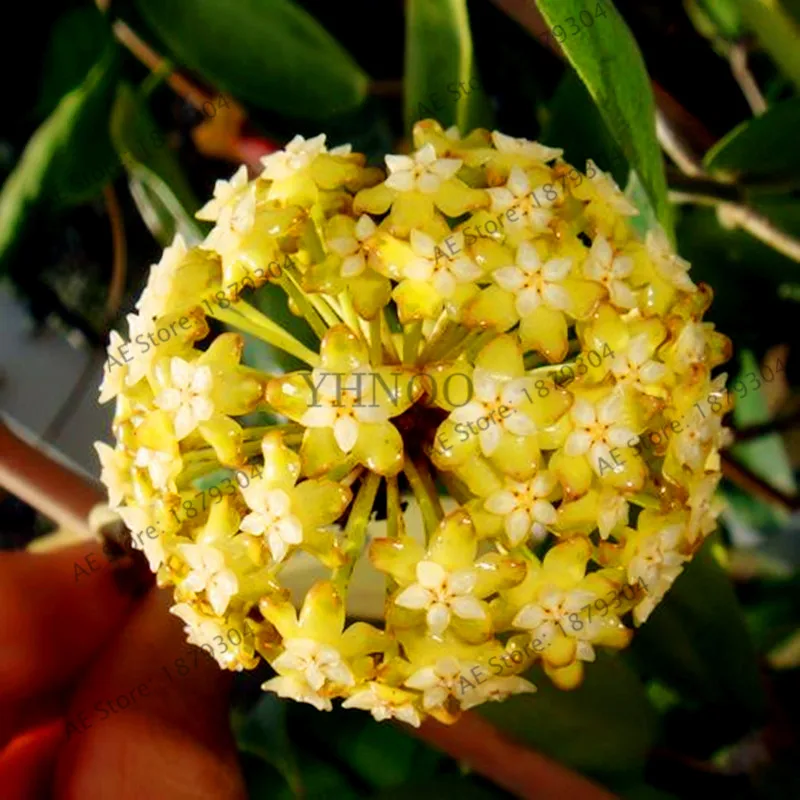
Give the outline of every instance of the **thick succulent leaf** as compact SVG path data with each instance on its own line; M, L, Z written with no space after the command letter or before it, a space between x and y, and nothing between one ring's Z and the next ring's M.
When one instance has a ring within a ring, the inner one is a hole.
M584 0L537 0L537 5L549 26L559 26L566 31L578 26L578 33L564 36L561 47L589 91L632 168L638 173L662 225L668 230L672 230L672 217L667 198L667 188L663 162L655 130L655 104L644 60L632 34L610 0L603 0L597 5L605 11L605 16L598 16L596 8L591 27L579 27L577 21L588 12Z
M4 269L29 230L37 212L52 210L82 202L94 196L113 175L118 163L108 135L108 121L117 73L117 53L115 49L107 49L102 58L91 70L79 87L68 93L59 103L56 109L33 135L15 168L6 180L0 193L0 270Z
M166 138L151 115L146 102L129 83L120 83L111 118L112 139L122 162L131 173L139 172L136 179L148 183L146 173L136 170L136 166L144 166L164 183L190 218L198 208L199 204L177 159L167 144ZM201 230L197 224L193 223L196 230Z
M404 87L404 106L406 127L409 132L418 119L437 118L445 128L455 124L463 133L475 127L488 127L491 123L491 113L486 95L481 87L475 64L466 0L409 0L406 12L406 41Z
M75 89L83 82L92 66L99 61L112 40L111 29L106 18L94 5L68 10L58 18L53 26L43 62L40 94L36 107L37 114L42 118L49 116L54 110L63 96Z
M726 172L734 175L786 177L800 172L800 149L796 146L797 130L800 125L800 98L793 98L771 105L763 115L744 122L737 126L711 148L704 158L705 165L711 172Z
M360 105L366 97L368 77L339 43L302 8L289 0L190 0L136 0L135 6L179 60L236 98L287 116L318 120L351 111Z
M517 695L501 703L482 705L476 710L500 728L526 744L578 770L603 778L636 772L642 768L655 737L656 717L641 681L619 656L600 653L595 663L587 665L583 684L575 690L565 691L554 687L538 669L526 676L537 685L538 691L531 695Z
M754 648L730 580L712 554L714 543L713 538L700 550L644 625L638 630L630 651L649 674L697 701L716 706L734 705L755 721L764 711L765 699Z

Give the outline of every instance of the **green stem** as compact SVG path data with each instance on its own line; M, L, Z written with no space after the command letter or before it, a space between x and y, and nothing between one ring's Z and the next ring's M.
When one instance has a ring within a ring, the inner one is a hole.
M278 284L283 288L287 295L294 303L309 325L320 340L322 340L327 332L328 328L306 294L300 287L293 277L284 271L278 280Z
M403 340L403 364L412 365L416 363L420 343L422 339L422 321L418 321L404 327Z
M236 311L217 307L212 316L224 323L237 328L289 353L312 366L318 366L321 361L320 356L308 348L267 317L244 301L237 303Z
M394 363L399 363L400 359L393 335L390 323L386 315L388 310L384 309L381 322L382 334L387 352Z
M367 528L381 478L377 473L368 472L362 482L355 500L352 506L344 532L344 540L343 552L347 560L345 564L335 570L333 578L333 582L342 597L346 594L346 588L358 558L363 550Z
M443 516L443 511L438 496L433 488L427 468L421 464L417 466L410 459L406 458L404 472L411 486L413 494L419 505L428 534L432 535Z
M381 365L382 361L381 321L381 316L377 315L369 321L370 343L370 362L373 367Z
M391 539L398 539L404 529L404 523L403 514L400 503L400 498L398 481L396 476L387 478L387 536Z
M362 336L361 328L348 289L339 294L338 298L343 318L346 323L356 335Z

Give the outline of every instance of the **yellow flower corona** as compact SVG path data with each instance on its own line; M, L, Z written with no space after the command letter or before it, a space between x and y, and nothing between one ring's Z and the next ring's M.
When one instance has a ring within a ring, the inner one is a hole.
M264 658L277 673L262 688L329 711L333 700L416 726L428 714L448 723L480 703L536 689L522 674L536 664L563 690L576 687L598 647L623 649L715 526L721 448L727 441L725 376L710 373L730 356L730 341L701 319L712 298L708 287L696 284L660 229L639 238L628 220L637 212L610 177L589 160L584 174L563 161L561 149L480 129L464 137L429 120L416 124L412 155L387 155L385 172L346 146L327 149L324 136L293 139L283 151L264 157L262 174L250 181L243 166L196 215L215 224L203 243L189 248L179 236L164 252L129 320L129 342L113 333L100 398L115 401L115 448L97 444L110 503L124 519L163 586L174 586L174 613L184 621L188 638L229 670L252 669ZM247 336L294 357L298 369L269 373L241 362ZM346 623L364 604L356 595L365 571L379 579L377 620ZM291 332L259 309L264 297L282 292Z

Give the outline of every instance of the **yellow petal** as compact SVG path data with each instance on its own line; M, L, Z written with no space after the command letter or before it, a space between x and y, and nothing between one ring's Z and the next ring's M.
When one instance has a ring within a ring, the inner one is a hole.
M563 361L568 351L568 332L566 320L563 312L550 308L542 304L521 320L520 327L520 338L525 349L535 348L540 352L552 363Z

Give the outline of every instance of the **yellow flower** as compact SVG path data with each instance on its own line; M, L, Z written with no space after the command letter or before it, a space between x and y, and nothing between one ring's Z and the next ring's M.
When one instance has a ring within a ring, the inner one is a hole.
M276 672L263 689L329 711L334 702L418 727L427 715L450 724L466 709L536 689L524 673L538 663L558 688L575 688L599 648L624 648L714 528L722 506L715 493L721 474L720 450L731 439L722 422L733 402L715 368L730 357L731 342L703 319L713 297L657 227L640 236L629 223L636 210L614 181L589 161L584 175L564 161L560 149L486 129L461 133L426 119L413 128L413 153L386 156L386 173L346 146L328 149L324 135L293 138L282 151L264 157L262 175L249 181L245 167L215 185L213 197L197 215L215 226L199 247L176 237L151 270L145 289L128 321L128 339L111 334L100 401L114 400L114 446L96 444L109 497L163 586L170 586L190 643L203 648L226 670L252 669L264 658ZM254 367L245 334L269 354ZM382 622L344 624L366 610ZM297 336L280 323L298 316Z

